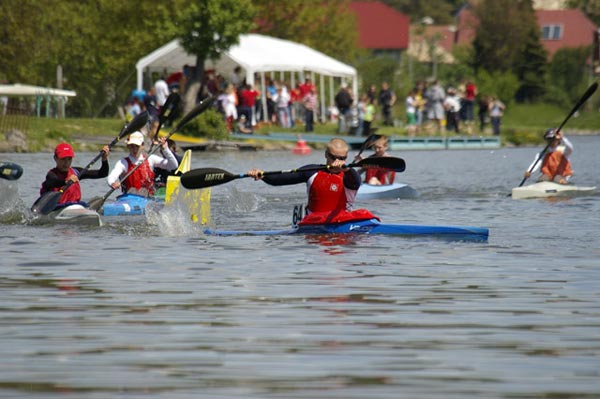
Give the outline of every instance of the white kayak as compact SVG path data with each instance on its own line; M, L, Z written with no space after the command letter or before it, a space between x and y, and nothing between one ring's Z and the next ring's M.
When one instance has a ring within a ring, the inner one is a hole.
M419 195L417 191L408 185L403 183L395 183L384 185L374 185L363 183L358 190L356 200L381 199L388 199L411 198L415 198Z
M517 187L512 189L512 198L515 199L541 198L554 197L566 197L592 194L596 189L596 187L577 186L569 184L560 184L552 182L539 182L531 185Z
M80 204L73 204L53 211L46 215L40 216L40 222L45 223L69 224L91 226L102 226L103 224L99 213Z

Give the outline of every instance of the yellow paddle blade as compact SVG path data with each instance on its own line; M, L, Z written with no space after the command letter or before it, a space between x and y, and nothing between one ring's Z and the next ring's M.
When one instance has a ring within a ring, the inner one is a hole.
M165 194L165 205L175 202L180 202L188 209L191 216L191 220L196 223L199 222L204 225L209 224L211 218L210 207L210 189L196 190L188 190L181 186L180 181L180 176L168 176ZM187 150L184 154L183 158L176 172L184 173L191 169L191 160L192 150Z

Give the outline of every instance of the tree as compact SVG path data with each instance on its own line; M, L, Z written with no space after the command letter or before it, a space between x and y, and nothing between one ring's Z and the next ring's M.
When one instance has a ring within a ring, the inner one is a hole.
M600 3L596 0L570 0L567 5L571 8L577 8L581 10L596 24L600 24Z
M163 43L175 37L174 23L177 19L177 10L184 9L184 0L173 0L169 3L125 2L118 0L97 0L93 2L69 2L50 0L2 0L0 4L0 14L4 17L0 32L3 39L0 43L0 78L15 82L47 86L56 86L56 72L58 64L62 66L65 78L64 87L77 91L77 96L67 104L69 114L76 116L114 115L117 106L126 100L134 81L134 71L132 67L139 58Z
M198 94L204 96L204 64L207 59L219 57L221 53L238 43L240 34L248 32L252 26L255 10L250 0L201 0L188 4L179 24L179 34L183 48L190 54L196 55L195 74L188 85L185 95L185 112L187 112L195 105Z
M517 76L521 84L518 94L520 100L532 100L542 96L546 69L546 52L540 42L540 33L531 0L482 0L480 4L474 8L479 21L473 46L475 51L474 65L476 70L483 69L489 72L504 72L513 71Z
M548 68L547 59L548 55L547 52L540 42L540 32L537 25L533 28L530 28L527 35L524 39L524 47L521 53L517 55L514 66L514 70L521 84L519 89L516 94L516 100L519 102L532 102L538 100L544 95Z
M331 0L326 2L319 0L287 0L283 2L275 0L255 0L253 3L257 9L257 23L254 32L302 43L308 46L345 62L352 62L356 57L359 51L357 49L358 31L355 16L349 8L349 0Z

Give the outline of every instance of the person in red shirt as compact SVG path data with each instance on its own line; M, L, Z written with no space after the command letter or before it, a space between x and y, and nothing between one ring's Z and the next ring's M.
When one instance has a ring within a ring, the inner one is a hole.
M246 120L246 127L249 128L252 126L252 122L254 121L253 114L255 107L257 98L261 95L259 92L255 90L251 84L246 84L240 92L239 105L239 112L240 116L245 114Z
M62 194L58 202L59 207L71 204L81 202L81 190L79 181L85 179L96 179L106 177L109 171L108 157L110 150L108 146L103 146L102 164L99 170L85 170L84 168L71 166L75 154L71 145L67 143L61 143L56 146L54 153L54 158L56 165L53 169L49 170L44 181L41 186L40 195L53 191L59 192L65 185L69 184Z
M366 220L376 218L371 212L365 209L352 210L357 191L361 183L361 179L356 169L346 167L346 161L348 154L348 145L343 139L335 138L328 143L325 153L326 168L318 170L313 170L320 165L309 164L299 168L297 172L263 176L263 170L253 169L247 173L256 180L262 180L266 183L275 186L306 183L308 193L308 203L306 207L307 214L299 224L311 224L340 223L349 221Z
M393 184L395 177L395 172L391 170L383 168L371 168L360 171L365 173L365 182L371 185L382 185ZM386 157L390 155L387 153L388 145L388 136L382 136L375 140L372 147L375 152L367 158L382 157ZM356 156L355 161L363 159L361 156Z

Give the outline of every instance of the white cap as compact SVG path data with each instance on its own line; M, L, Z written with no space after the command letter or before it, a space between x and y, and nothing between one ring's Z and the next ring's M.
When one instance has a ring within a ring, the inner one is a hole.
M137 131L128 136L127 144L132 144L136 145L141 146L144 144L144 135L139 131Z

